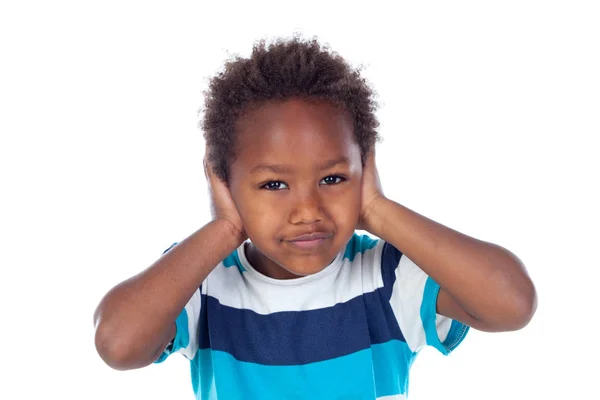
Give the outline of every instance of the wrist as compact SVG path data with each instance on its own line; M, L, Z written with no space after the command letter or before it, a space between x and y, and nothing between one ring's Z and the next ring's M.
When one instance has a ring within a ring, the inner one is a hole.
M247 239L247 235L243 229L239 229L235 224L228 219L220 217L214 220L213 222L219 225L225 232L226 236L233 238L236 242L238 246Z
M386 205L391 201L383 196L378 198L371 201L368 206L363 213L364 229L369 232L376 236L381 237L383 228L385 221L386 209Z

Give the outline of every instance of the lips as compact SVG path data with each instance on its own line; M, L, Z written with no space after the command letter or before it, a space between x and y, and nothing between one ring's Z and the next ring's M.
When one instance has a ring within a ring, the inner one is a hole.
M292 247L304 253L307 252L313 253L323 244L327 242L327 240L333 236L333 233L319 232L312 232L297 236L287 241Z
M292 242L305 241L313 241L317 240L324 239L331 237L332 235L331 233L319 232L314 232L310 233L304 234L301 235L288 240L288 241Z

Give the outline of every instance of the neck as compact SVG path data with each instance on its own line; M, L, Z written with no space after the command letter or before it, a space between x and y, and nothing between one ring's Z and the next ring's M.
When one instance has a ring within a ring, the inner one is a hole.
M285 269L261 253L251 241L245 247L246 257L254 269L266 276L275 279L293 279L301 277Z

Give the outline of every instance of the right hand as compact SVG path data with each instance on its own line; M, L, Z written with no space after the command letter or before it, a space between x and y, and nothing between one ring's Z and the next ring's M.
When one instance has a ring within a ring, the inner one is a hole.
M217 177L205 156L203 161L205 174L209 188L211 213L213 220L221 219L227 221L231 226L233 234L242 242L246 240L247 236L243 226L241 218L233 200L229 189L225 183Z

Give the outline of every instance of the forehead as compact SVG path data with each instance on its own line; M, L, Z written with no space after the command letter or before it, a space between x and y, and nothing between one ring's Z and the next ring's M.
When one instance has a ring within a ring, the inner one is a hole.
M236 127L236 159L232 165L232 172L241 167L246 171L259 164L277 164L288 165L295 169L310 168L333 159L345 157L352 163L360 159L360 150L354 136L352 121L347 111L326 101L292 99L284 101L274 101L263 104L251 110L241 117Z

